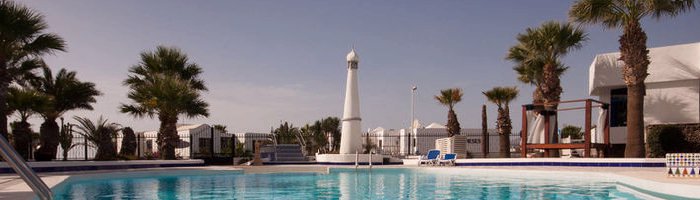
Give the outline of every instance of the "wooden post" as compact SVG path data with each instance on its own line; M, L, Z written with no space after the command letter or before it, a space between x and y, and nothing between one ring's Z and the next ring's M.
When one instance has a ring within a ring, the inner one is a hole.
M592 103L590 99L585 100L585 129L584 134L585 138L584 145L584 157L591 157L591 107L592 107L591 103Z
M545 144L550 144L550 121L549 112L546 110L544 110L543 113L545 119L544 124L545 127L544 132L544 136ZM550 151L549 149L545 149L544 152L544 157L549 157L550 153Z
M522 120L521 139L521 158L526 158L527 154L527 139L528 129L527 112L526 105L523 105L522 108Z

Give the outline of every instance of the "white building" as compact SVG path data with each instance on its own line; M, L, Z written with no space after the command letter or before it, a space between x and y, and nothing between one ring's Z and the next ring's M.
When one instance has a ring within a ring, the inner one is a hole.
M441 138L445 138L448 134L446 126L438 123L433 123L427 126L415 128L409 133L407 129L387 129L379 127L369 131L370 135L370 139L379 149L380 153L392 155L406 155L410 153L419 155L424 154L429 150L435 149L435 141ZM459 134L467 136L467 150L475 157L481 157L481 141L482 143L481 129L476 129L462 128ZM488 129L489 135L489 150L490 152L498 152L499 139L495 129ZM518 145L519 139L511 142L512 145ZM412 139L409 146L409 135ZM494 157L498 155L496 153L492 153Z
M663 124L700 123L700 91L700 43L691 43L649 49L649 57L651 62L648 68L648 76L645 81L646 87L646 95L644 101L644 125ZM619 60L620 52L597 55L589 68L589 93L593 96L598 96L600 101L611 103L610 112L610 141L614 144L626 144L626 111L627 91L621 73L621 69L624 63Z
M220 132L214 129L210 126L206 124L182 124L177 126L177 129L180 141L175 150L176 154L184 158L197 157L202 155L211 153L212 145L214 153L226 153L227 149L232 145L231 138L233 134ZM151 130L153 131L148 131L136 133L138 140L138 150L142 156L159 151L158 150L157 137L158 130ZM120 149L121 141L117 141L118 149ZM212 131L214 132L212 141ZM191 148L193 152L189 152Z

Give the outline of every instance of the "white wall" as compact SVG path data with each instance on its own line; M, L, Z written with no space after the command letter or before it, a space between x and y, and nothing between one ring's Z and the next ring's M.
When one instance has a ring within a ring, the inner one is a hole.
M645 126L657 124L665 124L669 123L673 124L686 123L700 123L700 80L684 80L686 81L663 82L646 84L647 92L645 97L644 114L644 120ZM626 143L626 127L611 127L610 131L611 143L617 144ZM606 88L602 90L599 100L606 102L610 102L610 92L611 88Z

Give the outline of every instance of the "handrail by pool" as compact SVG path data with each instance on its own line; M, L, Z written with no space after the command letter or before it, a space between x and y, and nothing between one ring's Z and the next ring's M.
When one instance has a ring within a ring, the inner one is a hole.
M39 198L43 200L52 200L52 195L51 191L48 187L36 174L18 154L14 149L4 137L0 136L0 154L4 160L6 160L7 164L12 167L17 174L25 181Z

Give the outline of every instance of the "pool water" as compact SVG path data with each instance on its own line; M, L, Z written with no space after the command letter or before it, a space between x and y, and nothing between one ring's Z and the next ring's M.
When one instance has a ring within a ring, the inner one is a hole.
M376 169L370 170L334 169L329 173L291 173L251 174L233 173L214 175L158 175L150 177L128 178L118 176L79 180L67 180L54 188L55 200L81 199L516 199L642 199L621 186L609 181L581 180L541 178L500 177L455 173L440 173L435 171L416 169ZM450 171L449 167L442 170Z

